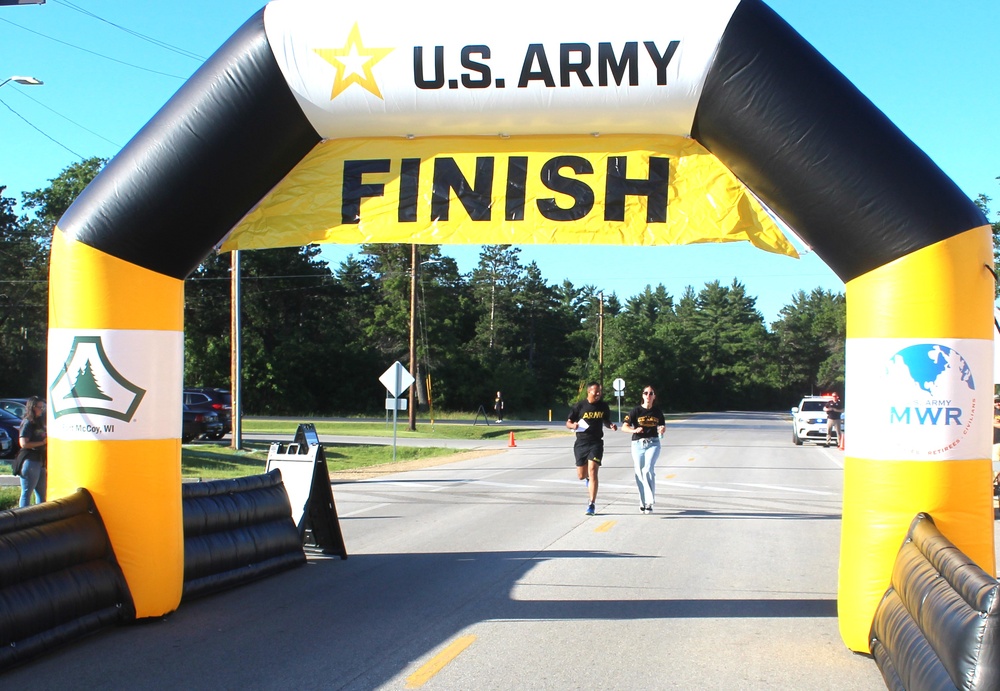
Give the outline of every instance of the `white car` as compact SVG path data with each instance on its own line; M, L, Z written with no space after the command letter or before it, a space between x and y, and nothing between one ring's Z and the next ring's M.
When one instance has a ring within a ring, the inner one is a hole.
M827 415L823 407L829 402L833 400L833 396L804 396L797 407L791 408L793 427L792 441L796 445L801 445L806 441L811 441L825 444L827 431Z

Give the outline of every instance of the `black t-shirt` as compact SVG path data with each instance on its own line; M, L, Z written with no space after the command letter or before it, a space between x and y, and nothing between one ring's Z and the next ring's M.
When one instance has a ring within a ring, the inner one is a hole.
M824 410L827 414L828 420L840 420L842 413L839 402L830 401L824 406Z
M43 418L32 421L23 419L19 431L19 437L26 438L31 442L45 441L47 437L45 422ZM47 446L43 446L30 449L27 456L29 460L40 461L45 461L47 456Z
M639 432L633 432L632 437L633 441L645 438L654 438L658 436L657 426L665 425L665 419L661 410L655 405L650 408L646 408L640 405L633 408L624 418L625 423L634 428L639 428Z
M569 421L574 422L585 421L588 426L586 430L576 432L577 438L591 441L602 439L604 424L610 424L611 411L607 403L602 400L592 403L585 399L573 406L568 417Z

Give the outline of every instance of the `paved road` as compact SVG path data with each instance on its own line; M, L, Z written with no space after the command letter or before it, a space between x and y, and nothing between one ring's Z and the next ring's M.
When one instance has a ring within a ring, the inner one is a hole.
M40 689L90 688L393 689L463 690L474 689L884 689L874 661L846 650L837 631L836 594L842 476L842 451L790 444L786 414L702 414L670 425L659 467L656 513L640 515L625 433L610 433L596 517L585 517L585 490L571 465L571 436L521 442L497 454L369 480L334 485L334 492L350 557L346 561L313 557L305 567L187 604L168 617L98 634L3 675L4 686Z

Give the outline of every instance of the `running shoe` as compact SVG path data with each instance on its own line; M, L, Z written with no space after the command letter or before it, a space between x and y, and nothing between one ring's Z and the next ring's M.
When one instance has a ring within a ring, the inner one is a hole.
M587 506L586 515L591 516L595 515L595 505L592 503Z

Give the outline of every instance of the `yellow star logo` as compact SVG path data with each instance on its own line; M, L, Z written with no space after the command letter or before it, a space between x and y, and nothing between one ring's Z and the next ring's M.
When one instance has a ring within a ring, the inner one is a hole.
M353 84L357 84L382 100L381 93L372 73L372 67L389 54L394 48L364 48L358 25L355 23L343 48L335 49L331 48L315 49L317 54L337 69L331 96L331 101Z

